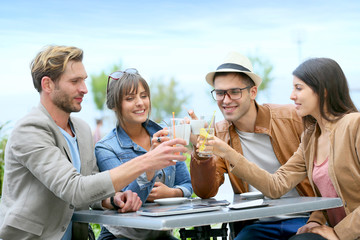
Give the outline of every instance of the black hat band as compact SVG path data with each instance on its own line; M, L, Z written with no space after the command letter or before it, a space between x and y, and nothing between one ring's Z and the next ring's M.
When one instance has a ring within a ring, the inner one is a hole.
M227 63L220 65L217 69L217 70L229 68L230 69L235 69L241 71L251 72L250 70L240 65L231 63Z

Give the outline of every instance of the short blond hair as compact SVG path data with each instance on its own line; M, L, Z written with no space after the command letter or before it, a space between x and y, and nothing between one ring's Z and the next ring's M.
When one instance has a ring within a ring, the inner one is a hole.
M75 47L69 46L61 46L51 45L46 47L41 51L37 55L32 61L30 65L33 82L35 88L38 92L42 92L41 81L44 76L47 76L53 80L51 81L57 81L63 73L69 61L77 61L81 62L83 58L83 50Z

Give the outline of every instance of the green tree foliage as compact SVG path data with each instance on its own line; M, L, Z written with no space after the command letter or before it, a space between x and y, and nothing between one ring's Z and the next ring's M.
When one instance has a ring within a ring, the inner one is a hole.
M273 68L272 64L267 60L256 56L250 56L248 57L251 62L253 66L254 72L262 78L262 82L258 89L259 92L268 88L273 78L271 75Z
M106 99L106 90L108 75L113 72L116 71L121 70L121 64L116 65L116 64L110 69L112 70L108 72L102 71L101 73L97 74L93 74L90 76L91 80L91 90L93 95L93 99L96 107L98 110L103 111L104 110L104 106Z
M156 122L160 122L167 117L171 117L174 111L176 116L181 113L183 109L182 108L183 104L186 104L190 96L184 94L178 87L178 83L173 77L168 84L160 81L152 81L150 85L151 93L151 103L152 107L151 118Z
M7 122L5 123L0 125L0 195L1 197L4 173L4 165L5 149L8 138L7 134L5 132L5 126L9 123Z

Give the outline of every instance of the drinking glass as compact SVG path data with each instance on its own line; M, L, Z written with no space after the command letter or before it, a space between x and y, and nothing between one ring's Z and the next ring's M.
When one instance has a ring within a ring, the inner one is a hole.
M201 157L207 157L205 158L211 157L212 153L212 147L208 146L208 141L214 139L215 129L215 115L211 116L203 116L201 119L205 121L204 126L203 128L200 128L198 142L201 143L198 150L198 155Z

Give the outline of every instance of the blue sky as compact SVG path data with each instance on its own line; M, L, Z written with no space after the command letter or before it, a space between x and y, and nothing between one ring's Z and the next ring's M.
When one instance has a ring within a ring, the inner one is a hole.
M89 76L102 70L109 71L111 66L121 62L124 68L135 67L150 82L155 79L166 81L173 77L180 82L182 89L192 96L187 107L200 111L212 112L217 107L211 103L205 91L209 90L204 79L206 73L216 68L222 61L228 51L234 50L247 55L255 55L267 60L273 64L274 68L273 74L274 80L267 93L259 96L259 102L291 103L289 97L292 86L292 77L291 73L300 62L310 57L330 57L337 61L342 67L348 79L355 102L360 107L360 81L359 57L360 53L360 2L355 0L351 1L316 0L290 1L202 1L88 1L15 1L3 1L0 5L0 80L1 84L0 99L0 123L10 120L14 122L38 103L38 94L33 87L29 67L30 62L42 47L49 44L72 45L82 48L85 52L84 63ZM90 94L84 101L82 113L78 114L92 124L96 115Z

